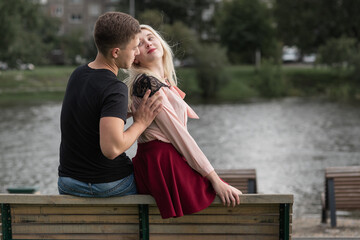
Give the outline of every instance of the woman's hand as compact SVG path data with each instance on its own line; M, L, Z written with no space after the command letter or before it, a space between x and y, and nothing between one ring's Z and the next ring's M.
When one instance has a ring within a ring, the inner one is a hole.
M223 204L228 206L232 205L234 207L239 204L240 204L240 199L239 195L243 193L239 190L229 185L220 179L220 178L214 170L213 172L206 176L212 184L213 187L215 191L220 198Z

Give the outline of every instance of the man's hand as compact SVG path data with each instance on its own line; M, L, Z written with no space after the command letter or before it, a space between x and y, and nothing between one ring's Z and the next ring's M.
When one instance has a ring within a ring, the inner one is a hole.
M144 125L145 128L149 126L155 118L157 115L162 109L162 97L161 97L159 92L155 93L152 97L149 97L151 91L149 90L148 89L141 101L137 109L136 110L134 106L130 106L133 114L134 122Z

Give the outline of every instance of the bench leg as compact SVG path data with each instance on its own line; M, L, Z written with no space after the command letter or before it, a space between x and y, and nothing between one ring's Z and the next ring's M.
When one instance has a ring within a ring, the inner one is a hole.
M282 240L289 240L290 238L290 204L280 204L279 217L279 239Z
M322 193L321 196L321 204L322 208L321 217L321 223L322 223L326 224L327 220L327 215L326 202L325 193Z
M11 217L11 213L10 206L9 204L1 204L1 208L2 226L2 232L3 240L11 240L13 239L12 236Z
M332 179L328 179L327 181L328 191L328 195L329 205L331 217L331 227L336 227L336 203L335 199L334 184L334 180Z
M248 193L251 194L255 194L256 192L256 184L255 179L249 179L248 182Z
M149 210L148 205L144 204L140 204L139 207L139 239L142 240L149 240Z

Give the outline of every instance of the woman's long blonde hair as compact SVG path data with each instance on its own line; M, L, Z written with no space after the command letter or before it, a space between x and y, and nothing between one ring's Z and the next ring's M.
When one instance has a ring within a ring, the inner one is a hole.
M177 77L175 72L175 68L173 62L173 56L174 56L170 46L169 45L161 36L158 32L151 27L151 26L142 24L144 25L140 25L141 30L145 29L146 30L150 31L160 42L163 48L163 56L162 61L164 68L164 74L168 81L171 86L177 86ZM158 77L148 69L140 66L133 63L131 67L127 72L129 76L125 79L125 82L128 87L129 93L129 107L131 104L131 94L133 89L133 85L135 80L139 74L143 74L144 73L150 76Z

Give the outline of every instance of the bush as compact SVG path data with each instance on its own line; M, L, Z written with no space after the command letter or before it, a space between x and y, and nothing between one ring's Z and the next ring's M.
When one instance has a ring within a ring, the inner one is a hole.
M347 38L343 37L338 39L331 39L326 42L326 44L320 47L318 53L318 58L317 63L324 64L334 68L348 68L352 57L358 50L357 46L356 39L352 38Z
M261 96L268 97L281 97L286 95L288 90L288 85L285 80L282 73L281 65L272 63L274 61L264 60L259 70L255 79L255 87L259 92Z
M225 66L228 62L226 55L226 51L217 44L203 44L198 47L195 51L195 56L194 56L196 63L195 62L196 73L198 85L202 92L202 98L207 100L211 99L216 98L219 91L228 81L228 77L224 69Z

